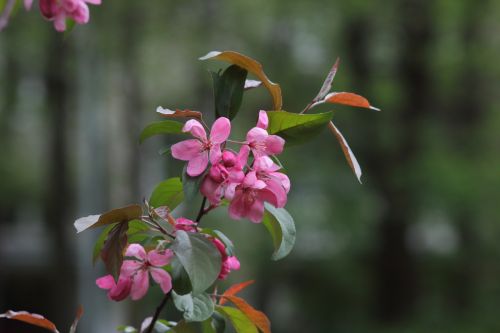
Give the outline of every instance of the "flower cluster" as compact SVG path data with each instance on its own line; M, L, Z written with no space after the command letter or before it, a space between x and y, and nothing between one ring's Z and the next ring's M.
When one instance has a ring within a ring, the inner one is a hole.
M89 20L89 9L87 4L100 5L102 0L40 0L39 3L41 13L47 20L53 21L54 27L56 30L61 32L66 30L66 19L72 19L78 24L86 24Z
M285 142L281 137L267 133L268 119L266 111L260 111L257 125L248 131L245 142L239 142L241 146L238 153L226 148L231 129L230 120L224 117L218 118L214 123L208 137L202 124L196 120L190 120L183 126L183 132L189 132L196 138L179 142L172 146L172 156L177 159L187 161L187 174L193 178L204 174L200 189L201 193L209 200L212 205L219 205L224 198L230 201L229 210L230 217L234 219L248 218L251 222L258 223L262 221L265 201L278 208L284 207L287 201L287 195L290 189L290 181L286 175L278 171L281 167L274 163L270 157L282 153ZM250 152L253 157L253 161L249 167Z

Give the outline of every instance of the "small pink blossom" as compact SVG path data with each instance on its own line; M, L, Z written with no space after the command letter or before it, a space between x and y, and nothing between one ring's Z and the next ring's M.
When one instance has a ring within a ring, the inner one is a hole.
M132 285L132 280L130 277L126 277L121 275L120 276L116 284L112 275L107 275L97 279L96 282L97 286L102 289L108 290L108 299L116 301L121 301L129 296Z
M222 280L226 279L230 272L236 270L240 270L240 263L236 256L228 256L224 245L218 238L214 238L211 240L221 254L222 262L221 270L219 274L218 279Z
M100 5L102 0L40 0L39 3L40 10L43 16L47 19L54 22L54 26L56 30L61 32L66 30L66 19L71 19L80 24L87 24L90 18L88 4Z
M178 160L188 161L187 170L187 175L194 177L203 173L207 167L209 160L213 165L221 158L221 144L226 141L230 134L231 126L229 119L222 116L216 120L212 126L209 138L207 138L206 132L201 123L193 119L187 121L183 128L183 132L190 132L196 139L185 140L175 144L172 147L172 156Z
M189 219L182 217L180 217L175 220L175 225L174 227L176 231L178 230L182 230L188 232L197 232L197 223Z
M171 290L172 286L171 277L162 267L170 263L174 253L169 249L161 251L157 250L153 250L146 253L145 249L139 244L132 244L128 246L125 255L127 257L133 257L136 259L128 260L124 260L121 268L120 277L127 277L131 279L132 283L130 291L131 299L136 300L140 299L146 294L149 287L149 275L150 273L154 281L160 285L160 287L165 294Z
M263 156L255 160L253 164L253 169L256 173L257 179L264 181L267 189L274 193L277 199L277 203L276 207L281 208L285 206L287 201L287 194L290 189L290 182L289 177L282 173L276 172L281 168L273 162L269 157Z
M25 0L23 1L25 9L25 10L29 11L30 10L32 6L33 0Z
M259 223L262 221L264 210L264 202L268 202L277 208L282 200L281 198L277 198L275 193L267 188L266 182L258 179L255 171L249 171L245 177L242 183L235 187L233 196L229 208L229 214L231 218L236 219L246 218L255 223Z
M275 155L280 154L283 150L285 140L280 137L276 135L269 135L267 131L268 123L268 117L266 111L260 111L257 126L253 128L248 132L246 137L246 141L251 150L255 158L271 155Z
M249 150L248 146L242 146L238 155L232 152L227 150L222 153L221 157L217 162L212 164L209 172L205 177L200 187L200 192L207 197L210 203L217 206L231 183L241 183L245 176L243 170L248 160Z

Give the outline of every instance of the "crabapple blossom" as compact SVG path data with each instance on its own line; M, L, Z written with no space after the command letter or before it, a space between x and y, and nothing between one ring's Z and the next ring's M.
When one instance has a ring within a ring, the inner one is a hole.
M174 227L176 231L178 230L182 230L188 232L197 232L197 226L196 228L197 223L189 219L182 217L180 217L175 220L175 225Z
M286 206L287 194L290 189L290 182L289 177L282 173L276 172L281 168L273 162L268 156L263 156L255 160L253 164L253 169L256 173L257 179L264 181L267 189L274 193L279 203L275 206L279 208Z
M221 254L222 262L221 270L218 276L218 279L222 280L226 279L230 272L234 270L240 270L240 263L236 256L228 256L224 245L218 238L212 238L212 242L216 247Z
M152 250L147 253L143 247L139 244L130 244L125 253L125 257L133 257L136 259L128 260L124 260L121 268L120 277L129 277L132 282L130 293L132 300L136 300L140 299L146 294L149 287L149 275L150 273L154 281L160 285L160 287L165 294L169 292L172 288L171 277L162 267L170 263L174 253L170 250Z
M241 183L245 176L243 170L247 162L249 153L249 147L245 145L242 146L237 156L233 151L226 150L223 152L219 160L212 164L209 172L205 177L200 187L200 192L206 197L207 197L210 203L215 205L219 204L222 197L223 197L226 190L231 183Z
M231 128L231 124L228 118L222 117L216 120L212 126L209 138L207 138L206 132L201 123L196 120L192 119L186 122L183 128L183 132L190 132L196 139L185 140L175 144L172 147L172 156L178 160L188 161L187 170L187 175L194 177L203 173L207 167L209 160L213 165L219 160L222 154L221 149L221 144L226 141L229 136Z
M89 9L87 4L101 5L101 0L40 0L39 3L40 10L43 16L47 19L54 22L54 27L56 30L61 32L66 30L66 19L68 18L72 19L79 24L86 24L89 20Z
M108 290L108 299L116 301L121 301L129 296L132 285L132 279L129 277L120 275L117 284L112 275L107 275L97 279L96 282L97 286L102 289Z
M267 131L268 123L268 119L266 111L260 111L256 127L249 130L246 137L246 142L250 148L255 158L263 156L274 155L280 154L283 150L285 140L280 137L276 135L269 135Z

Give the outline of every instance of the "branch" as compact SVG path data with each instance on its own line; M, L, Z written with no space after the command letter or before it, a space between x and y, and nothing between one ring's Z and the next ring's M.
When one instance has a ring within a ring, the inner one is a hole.
M149 326L144 333L152 333L156 322L157 321L162 310L166 304L169 298L170 298L171 292L168 292L163 299L161 303L157 307L151 322Z

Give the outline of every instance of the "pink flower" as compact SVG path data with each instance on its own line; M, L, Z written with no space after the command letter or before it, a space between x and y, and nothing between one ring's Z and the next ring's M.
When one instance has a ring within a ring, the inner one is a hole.
M253 169L256 173L257 179L264 181L266 185L266 189L274 193L277 199L277 203L276 207L280 208L285 206L287 201L287 194L290 189L290 181L288 177L284 174L276 171L281 168L273 162L269 157L263 156L255 160L253 164Z
M213 237L212 241L213 243L219 251L221 255L222 261L221 271L220 272L218 278L219 279L224 280L222 279L228 278L227 277L231 271L240 269L240 263L236 256L228 256L224 245L219 239Z
M24 0L23 4L24 3L25 10L29 11L30 10L32 6L33 0Z
M275 155L280 154L283 150L285 140L280 137L276 135L269 135L267 131L268 123L268 119L266 111L260 111L257 126L251 129L247 134L246 141L252 152L255 158L270 155Z
M178 217L175 222L175 226L174 226L176 231L178 230L182 230L188 232L197 232L197 223L189 219L182 217Z
M43 16L49 20L53 21L55 29L61 32L66 30L66 19L68 18L72 19L79 24L86 24L89 20L89 9L87 4L101 5L101 0L40 0L39 3L40 10Z
M126 277L121 275L120 276L116 284L112 275L107 275L97 279L96 282L97 286L102 289L108 290L108 299L116 301L120 301L126 298L130 293L132 285L132 280L130 277Z
M172 156L178 160L188 161L187 172L188 175L194 177L203 173L207 167L209 158L213 165L221 158L221 144L226 141L230 134L231 126L229 119L222 116L216 120L212 126L209 139L207 137L206 132L201 123L193 119L187 121L183 128L183 132L190 132L196 139L185 140L175 144L172 147Z
M212 164L209 172L205 177L200 187L200 192L205 196L206 196L211 204L218 205L228 187L232 183L241 183L245 176L243 170L247 162L249 151L248 146L242 146L238 155L232 152L227 150L223 152L221 157L217 162Z
M255 223L258 223L262 221L264 210L264 202L268 202L277 208L282 201L282 198L278 198L274 192L268 189L266 183L263 181L258 179L255 171L249 171L245 177L242 183L236 186L234 190L234 195L229 207L229 214L232 219L240 219L244 217Z
M133 281L132 282L130 293L132 300L137 300L141 298L146 294L149 287L149 273L150 273L154 281L160 285L160 287L165 294L169 292L172 288L171 277L162 267L168 264L173 256L173 252L167 249L163 251L153 250L146 253L145 249L139 244L131 244L128 247L124 256L137 258L136 259L124 261L121 268L120 277L129 278Z

